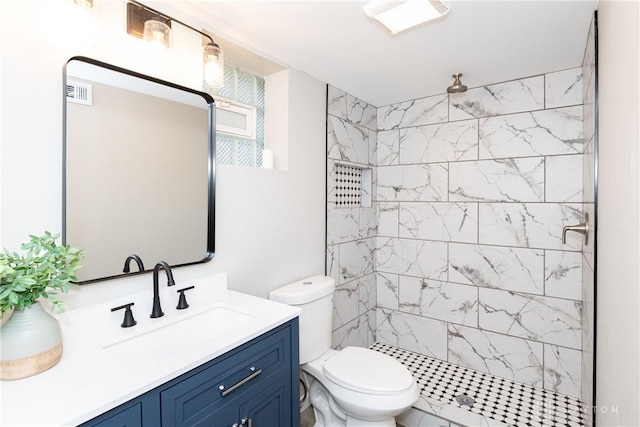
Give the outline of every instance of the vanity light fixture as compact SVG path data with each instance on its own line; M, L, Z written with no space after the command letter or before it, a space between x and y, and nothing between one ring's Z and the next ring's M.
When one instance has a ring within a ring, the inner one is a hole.
M174 18L170 17L135 0L130 0L127 4L127 33L151 43L160 45L167 48L170 47L170 35L172 24L176 23L203 36L207 41L203 48L203 79L208 87L217 88L224 86L224 55L218 44L207 34Z
M364 11L366 15L378 21L382 24L393 34L423 23L446 15L450 9L447 2L443 0L376 0L369 3L364 6Z
M93 0L74 0L74 2L75 4L89 9L93 7Z
M143 39L148 42L161 47L168 48L170 47L170 36L171 28L164 22L160 19L155 17L144 22Z

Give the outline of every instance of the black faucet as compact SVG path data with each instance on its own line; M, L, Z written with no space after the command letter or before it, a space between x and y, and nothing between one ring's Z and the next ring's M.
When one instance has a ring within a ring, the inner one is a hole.
M150 316L151 318L155 318L162 317L164 314L161 308L159 293L158 277L160 269L164 270L167 276L167 285L170 286L176 285L169 265L163 261L159 261L155 266L153 272L153 305L152 312Z
M124 264L123 273L129 273L130 271L130 261L135 261L138 267L140 273L144 271L144 267L143 263L141 259L138 255L134 254L130 254L126 259Z

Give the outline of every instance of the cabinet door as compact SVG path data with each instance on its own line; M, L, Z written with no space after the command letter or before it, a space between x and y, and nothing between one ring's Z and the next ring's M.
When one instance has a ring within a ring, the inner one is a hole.
M274 382L267 386L259 388L255 387L245 393L245 399L240 403L239 410L239 419L238 424L248 427L259 427L292 426L291 416L292 412L291 403L291 390L289 378L283 377L281 380Z
M157 393L147 393L139 397L117 407L99 416L80 425L81 427L151 427L160 425L160 410L159 401Z
M129 407L122 408L120 407L92 420L82 425L82 426L103 427L142 427L142 403L139 402L133 405L126 405Z

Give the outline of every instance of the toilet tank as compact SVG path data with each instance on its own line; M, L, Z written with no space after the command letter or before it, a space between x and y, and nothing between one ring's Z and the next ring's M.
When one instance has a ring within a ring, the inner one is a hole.
M300 351L300 364L308 363L321 355L330 349L332 337L333 295L335 288L334 278L318 275L301 280L274 290L269 293L269 298L275 301L294 306L302 309L299 319Z

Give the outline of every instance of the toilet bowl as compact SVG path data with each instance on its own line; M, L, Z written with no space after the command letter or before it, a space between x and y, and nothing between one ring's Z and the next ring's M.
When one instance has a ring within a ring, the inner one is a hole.
M347 347L341 350L330 350L334 284L333 278L322 276L314 276L272 291L269 296L273 300L297 306L302 309L299 320L300 328L300 360L303 376L309 388L309 394L316 418L316 427L343 426L396 427L395 417L412 406L419 396L419 390L413 376L401 363L389 356L366 348L356 347Z
M312 403L324 392L329 393L326 397L330 408L334 406L332 413L333 417L325 412L320 418L332 419L332 423L317 423L316 426L346 425L351 426L365 425L370 426L395 426L395 416L407 410L418 398L419 390L412 376L406 368L394 359L377 351L356 347L347 347L340 351L330 350L318 358L300 367L310 385L310 396ZM316 401L315 409L319 409Z

